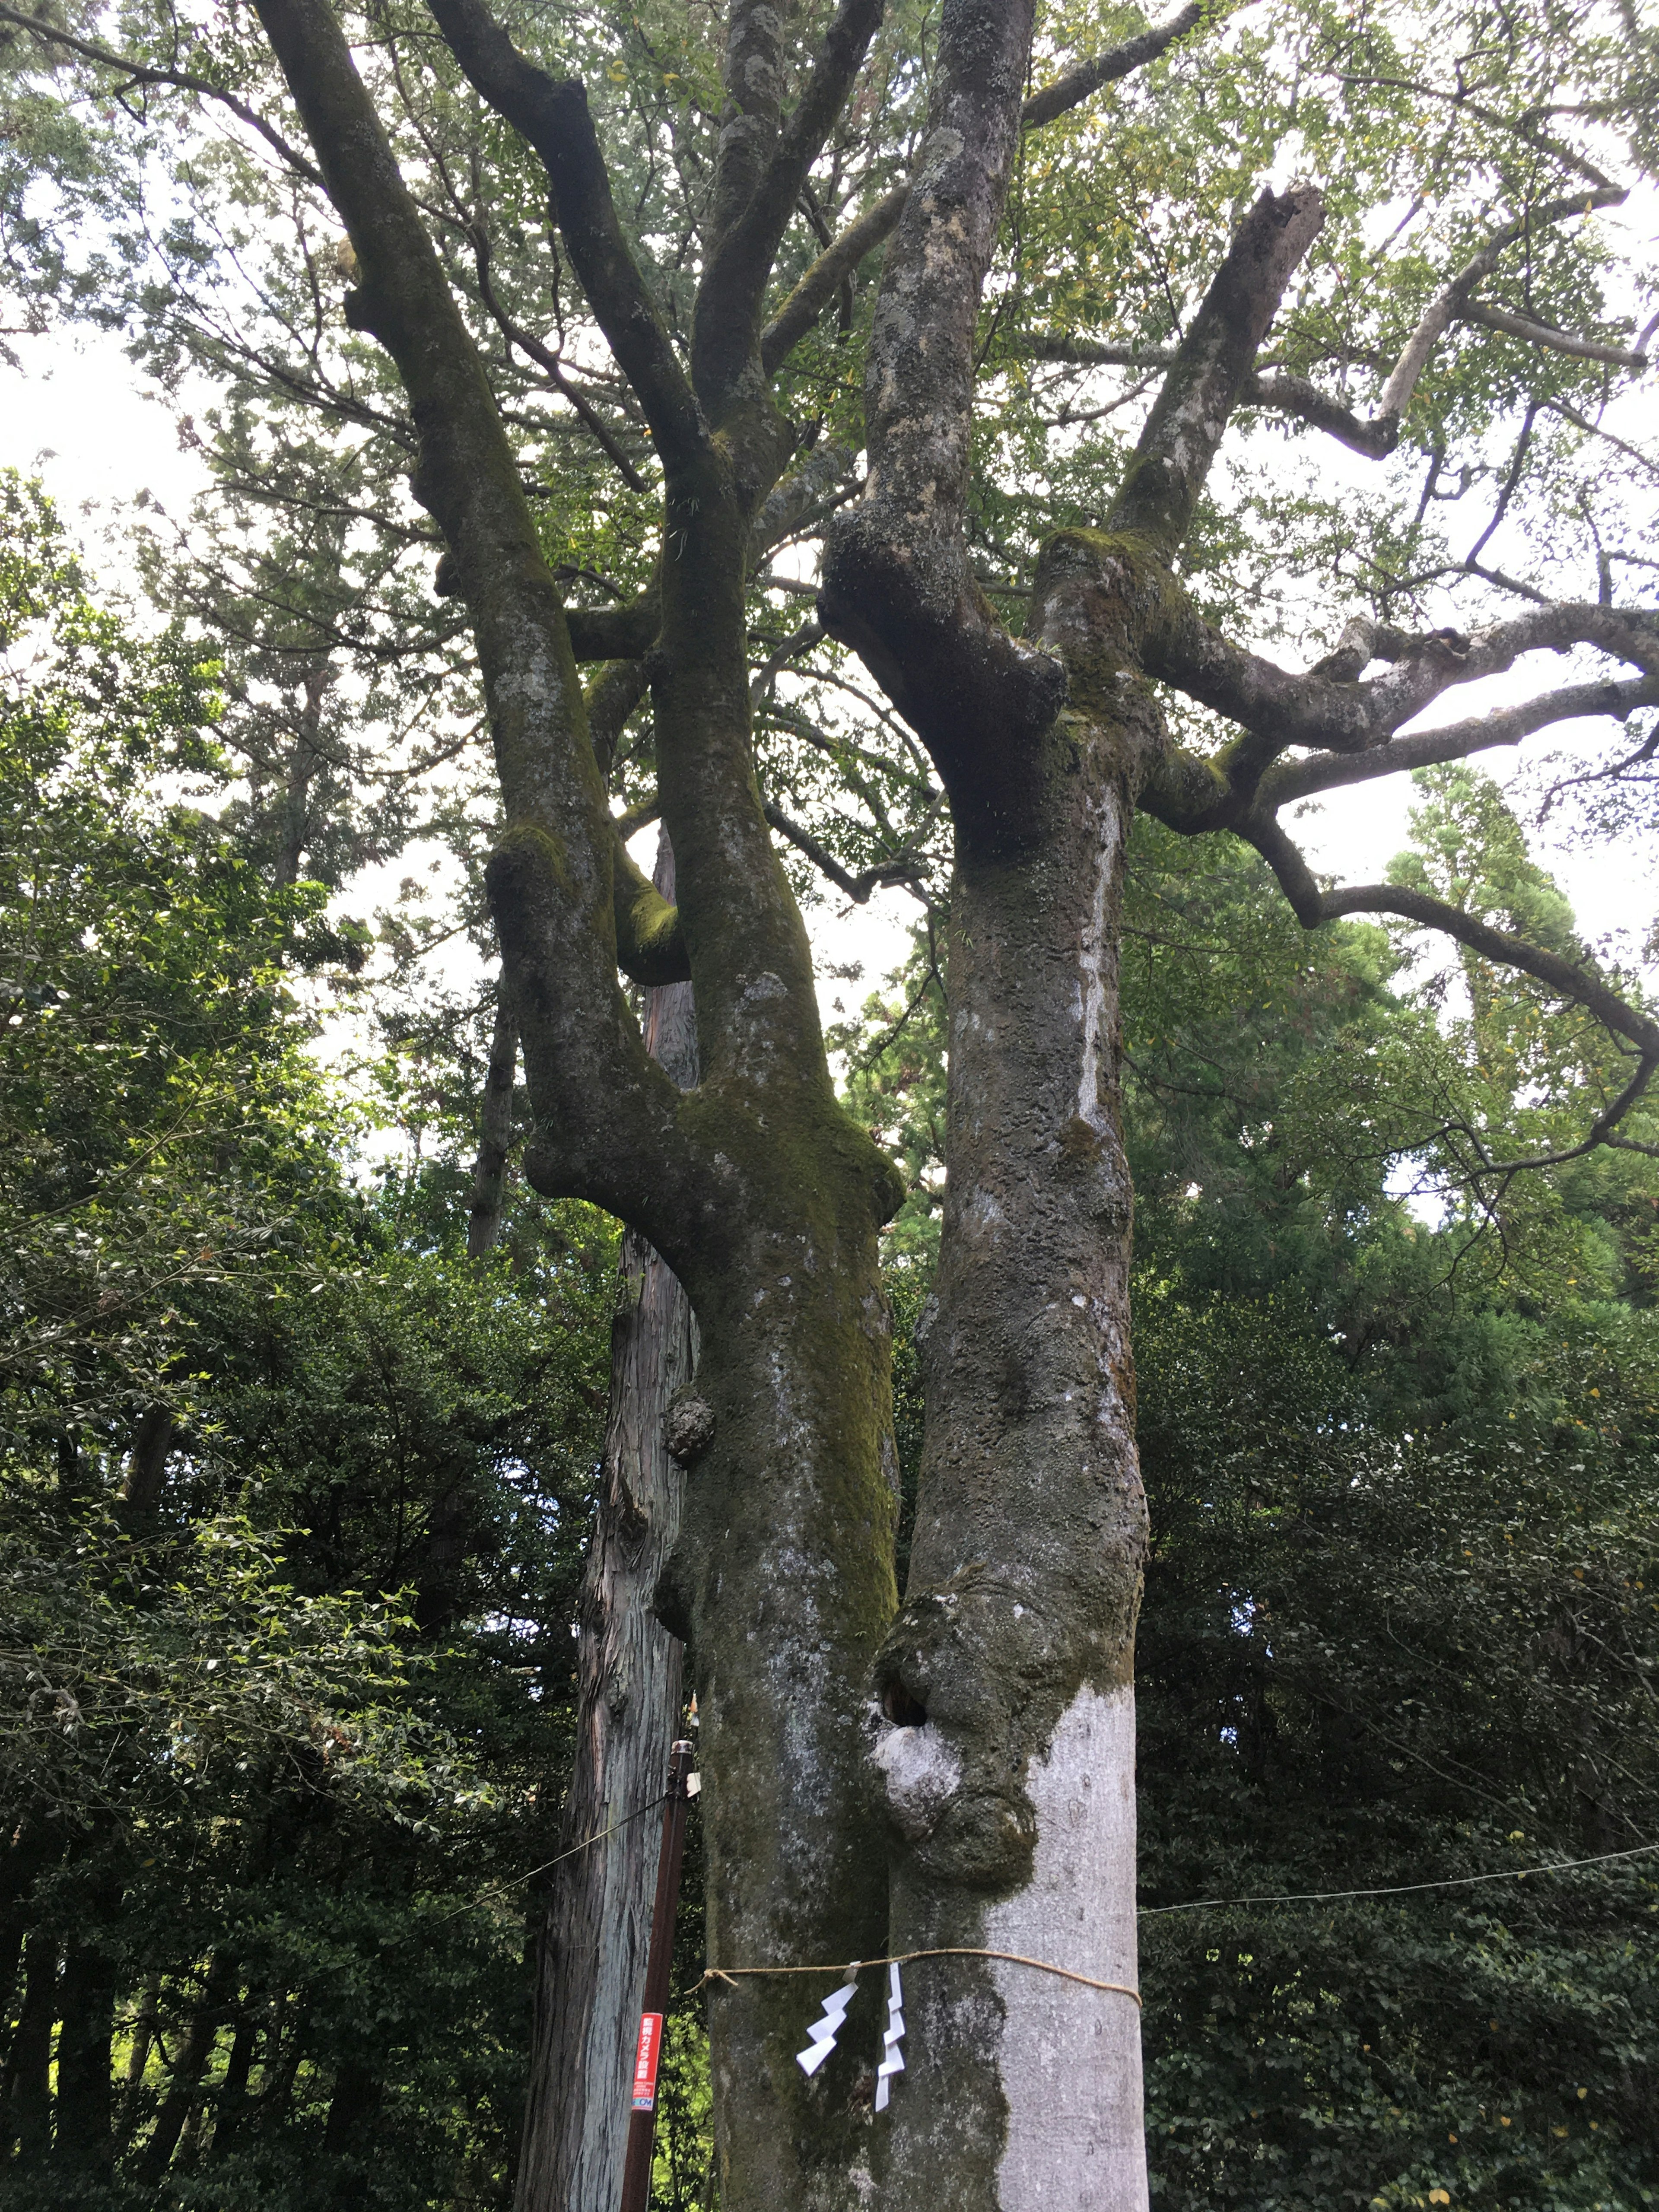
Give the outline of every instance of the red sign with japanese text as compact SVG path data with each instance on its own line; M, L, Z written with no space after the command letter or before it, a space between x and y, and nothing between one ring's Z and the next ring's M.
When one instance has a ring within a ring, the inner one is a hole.
M647 2012L641 2014L632 2091L632 2109L636 2112L653 2111L662 2037L663 2014Z

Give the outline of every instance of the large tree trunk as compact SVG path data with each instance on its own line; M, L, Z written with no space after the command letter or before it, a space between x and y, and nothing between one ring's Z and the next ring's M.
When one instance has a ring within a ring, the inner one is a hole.
M684 1475L665 1445L664 1423L671 1401L695 1371L694 1322L678 1279L644 1239L629 1231L623 1244L623 1300L613 1327L611 1395L599 1509L580 1604L579 1691L575 1760L563 1816L561 1849L574 1853L556 1868L538 1947L535 2027L516 2201L520 2212L613 2212L618 2200L629 2119L629 2094L653 1904L660 1823L629 1817L660 1797L680 1706L683 1648L651 1613L655 1588L679 1529ZM691 986L676 983L646 993L647 1047L684 1089L697 1079L696 1039ZM660 842L655 884L671 902L674 892L672 850L665 832ZM621 1821L628 1823L586 1851L577 1846Z
M877 1669L886 1720L875 1750L898 1841L893 1887L893 1949L957 1947L1006 1952L1133 1990L1136 1984L1133 1638L1147 1527L1134 1440L1128 1305L1131 1194L1119 1127L1118 922L1133 780L1157 726L1152 705L1127 684L1097 707L1074 680L1075 707L1046 734L1037 816L1006 847L988 830L960 837L950 939L949 1180L936 1311L926 1338L927 1425L907 1599ZM1139 2008L1133 1997L1003 1960L919 1960L908 1974L907 2070L895 2091L886 2187L892 2201L969 2212L1139 2212L1146 2204ZM1066 644L1063 588L1043 641Z

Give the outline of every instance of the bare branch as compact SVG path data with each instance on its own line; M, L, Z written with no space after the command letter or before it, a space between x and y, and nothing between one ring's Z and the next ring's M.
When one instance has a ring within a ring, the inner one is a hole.
M813 835L769 802L764 810L768 823L812 862L813 866L854 903L865 904L876 889L896 884L913 885L921 872L921 856L910 852L862 872L857 878L851 875Z
M1201 0L1189 0L1176 14L1132 40L1081 64L1042 88L1025 101L1021 116L1022 129L1038 128L1081 104L1104 84L1121 79L1158 58L1176 41L1205 22L1218 21L1219 12Z
M1644 354L1576 336L1486 302L1465 301L1457 318L1466 323L1482 325L1522 338L1541 348L1573 357L1586 359L1633 371L1645 371L1649 360Z
M1641 1009L1632 1005L1592 969L1518 938L1435 896L1403 886L1376 884L1322 890L1303 855L1275 819L1263 814L1240 823L1239 832L1264 855L1305 929L1352 915L1392 915L1451 938L1486 961L1527 975L1567 1003L1581 1006L1636 1051L1636 1069L1616 1097L1596 1115L1583 1139L1570 1147L1525 1158L1480 1163L1481 1177L1506 1176L1579 1158L1607 1141L1648 1090L1659 1061L1659 1027Z
M1590 212L1593 209L1621 204L1628 195L1622 188L1603 183L1587 191L1547 202L1502 227L1431 301L1400 356L1386 384L1378 409L1378 416L1401 418L1437 343L1449 325L1465 313L1473 288L1494 270L1506 248L1541 228Z
M1563 720L1605 715L1621 723L1641 707L1659 705L1659 679L1644 677L1620 681L1607 680L1561 687L1515 707L1462 720L1354 755L1318 754L1309 759L1278 763L1263 776L1258 793L1261 805L1272 809L1324 792L1469 757L1482 750L1517 744L1526 738Z
M496 295L491 277L489 237L480 223L470 228L481 297L486 308L507 341L543 368L559 392L568 402L634 492L643 493L648 487L591 404L567 379L560 357L510 315Z

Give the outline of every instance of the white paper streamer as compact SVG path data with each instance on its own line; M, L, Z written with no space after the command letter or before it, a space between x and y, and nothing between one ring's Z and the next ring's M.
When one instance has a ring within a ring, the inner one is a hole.
M848 1982L834 1991L824 2002L823 2016L809 2027L809 2048L796 2054L796 2059L805 2074L811 2077L831 2054L850 2002L856 1992L856 1983Z
M896 1962L890 1966L889 2017L884 2037L884 2057L878 2067L874 2106L876 2112L886 2109L890 2097L891 2077L905 2069L905 2062L899 2046L905 2032L900 1969Z

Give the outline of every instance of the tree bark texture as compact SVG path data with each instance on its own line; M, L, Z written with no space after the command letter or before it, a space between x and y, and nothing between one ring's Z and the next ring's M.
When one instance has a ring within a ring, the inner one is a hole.
M619 629L564 612L475 345L326 0L256 0L359 262L347 316L395 357L419 443L412 490L437 522L477 644L507 823L486 878L538 1127L525 1172L546 1195L576 1195L618 1214L684 1285L702 1334L681 1527L655 1589L662 1623L687 1642L702 1712L708 1950L714 1968L828 1965L890 1948L880 1810L894 1831L890 1946L1012 1951L1103 1981L1133 1984L1133 1636L1146 1529L1134 1455L1127 1302L1130 1201L1117 1118L1116 920L1130 811L1143 781L1206 828L1220 773L1194 755L1170 776L1146 670L1203 696L1241 661L1185 619L1172 563L1286 278L1319 224L1316 193L1263 194L1180 345L1104 536L1064 532L1045 556L1035 636L1013 638L975 585L964 538L980 310L1020 130L1033 24L1030 0L945 0L924 135L894 231L866 363L867 486L828 536L820 620L855 648L931 750L957 830L947 1207L910 1600L895 1627L890 1349L876 1233L902 1195L890 1168L839 1108L825 1060L806 933L772 844L754 769L745 599L757 515L796 443L767 390L760 308L779 240L876 27L873 0L842 0L790 105L791 24L761 0L732 0L722 133L688 370L633 259L582 86L550 78L477 0L428 0L440 32L476 89L541 157L562 242L664 467L662 559L631 653L647 654L661 810L679 860L673 908L627 860L612 821L574 641ZM811 1984L762 1976L714 1984L709 2007L718 2175L726 2212L849 2212L873 2197L958 2212L1029 2212L1042 2202L1135 2212L1146 2203L1135 2002L1027 1966L963 1958L917 1963L908 2063L888 2126L872 2129L872 2021L809 2081L796 2065ZM652 1059L617 981L618 967L641 983L695 982L699 1080L684 1091ZM574 2037L589 1994L550 1950L543 2033ZM611 1665L599 1638L584 1658L584 1729L608 1729ZM615 2012L589 2035L589 2067L614 2066ZM590 1779L589 1822L635 1808ZM523 2187L544 2187L538 2137ZM664 1770L665 1719L644 1794Z
M656 1585L679 1530L684 1475L665 1444L665 1417L695 1372L695 1328L688 1300L672 1272L643 1238L630 1231L623 1238L622 1302L613 1326L611 1390L599 1510L580 1593L576 1755L561 1832L561 1850L574 1853L556 1869L537 1949L537 1987L529 2086L515 2199L519 2212L613 2212L619 2197L629 2116L629 2093L650 1930L659 1826L641 1810L660 1798L682 1701L683 1647L651 1612ZM696 1082L696 1038L691 986L674 983L646 993L647 1047L683 1089ZM671 902L674 892L672 847L665 833L660 841L655 886Z
M512 1134L513 1103L519 1055L519 1030L503 980L498 986L498 998L481 1105L479 1144L469 1212L467 1249L469 1258L480 1258L493 1249L499 1237L502 1220L507 1164Z
M1158 726L1153 702L1131 684L1091 700L1074 678L1072 705L1044 737L1029 843L959 842L947 960L951 1012L946 1212L937 1292L924 1350L928 1416L907 1599L876 1670L884 1714L874 1754L896 1835L891 1948L953 1946L1010 1952L1133 1989L1135 1971L1133 1642L1147 1525L1135 1449L1128 1302L1132 1195L1121 1137L1117 932L1133 787ZM906 2074L895 2094L884 2185L894 2202L927 2202L958 2212L1136 2212L1146 2204L1139 2008L1132 1997L1001 1960L920 1960L909 1972ZM1062 586L1041 637L1051 652L1067 644Z

